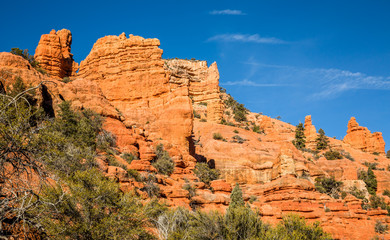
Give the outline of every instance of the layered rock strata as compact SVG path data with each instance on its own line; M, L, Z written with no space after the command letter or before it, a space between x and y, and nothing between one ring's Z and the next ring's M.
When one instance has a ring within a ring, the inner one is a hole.
M304 134L306 138L306 147L311 149L315 149L316 147L317 132L315 127L312 123L311 115L309 115L305 117L304 130Z
M371 133L366 127L359 126L359 125L356 121L355 117L351 117L348 123L348 127L347 134L343 140L345 143L349 144L354 148L359 149L366 152L372 153L376 153L385 154L385 143L382 136L382 133L378 132Z
M223 104L220 96L219 77L219 73L217 65L214 61L208 68L206 61L175 59L165 60L165 70L170 74L169 82L174 86L178 87L183 86L187 86L189 90L189 95L192 100L194 110L203 115L204 118L212 122L220 122L223 114Z
M158 39L145 39L141 37L131 35L128 39L124 33L119 36L107 36L100 39L95 43L90 53L85 60L81 62L79 72L77 77L97 82L104 95L113 106L123 115L126 126L131 127L137 127L144 126L147 131L152 134L151 138L162 138L171 142L188 148L188 138L191 134L192 128L192 108L190 99L188 96L188 86L183 85L171 87L169 83L169 76L165 71L163 66L164 62L161 58L163 50L159 48L160 42Z
M78 64L73 60L73 54L71 54L72 35L70 31L66 29L63 29L58 31L52 30L50 34L46 34L42 35L38 45L35 51L35 60L39 62L40 67L53 77L60 78L69 77L75 75L78 68Z

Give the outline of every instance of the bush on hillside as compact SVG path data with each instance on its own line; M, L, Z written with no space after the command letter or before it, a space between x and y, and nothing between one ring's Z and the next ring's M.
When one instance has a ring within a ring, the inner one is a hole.
M376 177L371 167L369 167L367 171L367 172L363 170L358 170L358 178L359 180L363 180L365 182L367 190L370 193L368 194L374 195L376 194L377 186L377 182Z
M334 150L330 150L326 152L325 151L324 157L328 160L332 160L343 159L343 155L339 152Z
M296 127L295 134L295 138L292 143L293 143L296 148L300 150L305 148L306 144L306 138L304 134L304 127L302 123L299 123Z
M333 198L337 199L340 197L341 187L343 183L339 181L336 181L334 177L333 176L329 178L325 177L320 177L315 179L316 182L315 183L316 190L322 193L324 193L332 197Z
M155 151L156 157L152 163L152 166L156 168L159 173L163 174L168 176L172 174L175 165L172 159L169 155L169 154L164 148L162 144L160 144L156 146L156 150Z
M220 174L218 170L210 168L208 164L206 163L197 163L194 170L195 175L199 178L199 180L203 182L208 185L210 184L210 182L219 178Z

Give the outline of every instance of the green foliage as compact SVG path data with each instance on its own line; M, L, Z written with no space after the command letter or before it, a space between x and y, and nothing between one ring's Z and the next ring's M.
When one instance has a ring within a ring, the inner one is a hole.
M201 117L200 113L199 115L195 110L193 110L193 114L194 118L199 118L200 120Z
M160 144L156 146L156 150L155 151L156 157L152 163L152 167L153 165L157 170L160 173L168 176L172 174L175 165L168 152L164 150L164 148L162 144Z
M239 132L236 128L233 132L237 134L239 133Z
M249 199L249 201L252 205L253 203L254 202L257 200L257 196L253 195L251 195Z
M207 119L201 119L200 122L207 122Z
M247 120L246 115L248 114L247 111L248 111L244 106L244 105L237 102L233 97L229 95L228 99L224 102L227 107L232 108L232 109L235 121L240 122L245 121Z
M366 161L363 163L363 164L369 168L371 168L373 170L377 170L377 167L378 163L370 163Z
M329 141L327 137L326 138L325 133L323 129L319 129L318 134L319 132L319 135L316 140L316 149L319 150L323 150L327 148L328 146Z
M223 140L224 139L222 135L219 133L213 133L213 139L218 140Z
M252 129L254 131L252 132L260 133L260 134L264 133L264 129L261 129L260 126L256 125L254 125Z
M119 185L107 179L97 170L92 169L85 171L76 171L73 176L67 179L67 190L65 191L58 185L54 187L48 187L42 196L46 202L52 203L44 206L43 212L46 214L40 215L40 221L44 228L47 235L52 239L149 239L154 238L146 228L150 226L148 223L148 217L144 207L138 198L131 194L123 194L119 189Z
M386 156L386 157L390 159L390 150L388 150Z
M341 196L340 195L341 190L340 189L343 183L339 181L336 181L334 177L333 176L329 178L325 177L320 177L315 179L316 182L315 183L316 190L322 193L324 193L336 199L337 199Z
M328 160L330 160L343 159L343 155L339 152L334 150L330 150L326 152L325 151L324 157Z
M141 177L141 181L144 182L144 186L141 190L146 192L150 198L155 197L159 197L160 195L160 190L159 186L155 184L157 180L155 175L153 174L149 174L145 177Z
M207 163L197 163L194 170L195 175L199 178L199 180L203 182L208 185L209 185L211 181L218 179L218 178L220 175L219 171L216 169L211 169Z
M130 177L134 179L134 180L138 182L139 181L141 181L141 178L139 172L135 169L129 169L127 170L129 177Z
M381 154L378 152L373 152L373 155L379 156Z
M358 171L358 178L359 180L363 180L366 184L367 189L369 193L369 194L374 195L376 194L377 187L377 183L376 176L370 166L367 171L361 170Z
M32 67L37 68L39 67L39 64L36 60L35 62L34 56L29 54L28 51L28 49L23 50L18 48L11 48L11 53L22 57L28 61L32 66Z
M380 208L388 211L388 215L390 215L390 207L385 201L383 197L380 197L376 195L372 195L371 197L370 195L369 207L375 209Z
M349 193L359 199L362 199L362 201L365 197L365 192L361 190L360 190L356 188L358 187L354 186L349 189Z
M67 83L71 81L69 77L64 77L62 80L62 82Z
M101 132L102 120L100 116L89 110L84 110L80 112L73 111L69 102L64 102L59 105L60 110L57 118L52 121L47 121L42 124L39 132L34 139L34 144L42 149L37 153L37 157L43 160L46 166L60 176L70 176L77 170L86 170L95 166L95 152L97 145L96 140Z
M207 102L199 102L198 104L200 105L207 106L208 105Z
M259 214L251 210L250 207L242 206L235 208L229 208L224 216L217 212L206 213L199 211L192 212L182 208L171 210L161 215L156 222L156 226L159 238L171 240L187 239L192 240L219 240L223 239L234 240L254 239L271 240L277 239L284 240L327 240L332 238L328 234L323 231L318 222L311 224L307 224L304 218L294 215L290 215L284 216L282 220L275 228L263 223L259 217Z
M236 136L233 136L233 142L236 142L241 144L245 142L247 140L245 139L244 139L238 135L234 135Z
M131 153L125 152L121 154L121 158L125 160L127 163L131 164L131 163L133 160L137 160L138 158L138 157Z
M383 234L387 232L389 228L387 224L381 224L383 223L379 220L377 220L375 226L375 232L381 234Z
M283 217L282 221L276 227L274 235L278 236L278 238L272 238L272 239L295 240L325 240L332 239L329 234L325 233L319 225L319 221L312 224L306 224L305 219L296 215L289 214L289 215Z
M185 184L183 185L183 189L188 191L188 198L191 200L195 195L196 197L196 188L187 180Z
M236 187L234 187L230 196L229 210L230 208L234 208L241 207L245 206L245 201L244 203L242 192L237 182L235 186Z
M390 190L386 189L383 191L383 195L386 196L390 197Z
M301 150L301 149L305 148L306 144L306 138L304 134L304 127L302 123L300 123L296 126L295 135L295 140L294 138L293 143L296 148Z

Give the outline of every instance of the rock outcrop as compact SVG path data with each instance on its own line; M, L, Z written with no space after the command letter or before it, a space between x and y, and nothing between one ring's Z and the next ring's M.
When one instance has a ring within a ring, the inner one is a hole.
M128 39L124 33L119 36L107 36L100 39L95 43L90 53L85 60L81 62L78 77L97 82L104 95L113 106L123 115L125 124L129 127L145 127L146 131L151 134L151 138L162 138L169 141L174 144L182 145L183 147L188 149L188 138L191 134L192 128L192 108L190 99L188 96L188 86L179 86L171 87L168 81L170 76L164 71L164 62L161 58L163 50L159 48L160 42L158 39L145 39L141 37L131 35Z
M378 132L371 133L366 127L359 126L354 117L351 117L348 123L348 127L347 134L343 140L345 143L349 144L354 148L359 149L366 152L372 153L376 153L385 154L385 143L382 136L382 133Z
M304 130L304 134L306 138L306 147L310 149L315 149L316 147L317 132L315 127L312 123L311 115L309 115L305 117Z
M42 35L38 45L35 51L35 60L39 62L41 68L45 70L49 74L54 77L59 78L69 77L75 75L78 68L78 64L73 60L73 54L71 54L72 35L70 31L66 29L63 29L58 31L52 30L50 34L46 34Z
M169 82L173 85L178 87L183 86L187 86L189 90L189 95L192 100L194 109L197 113L202 114L207 121L216 122L220 122L223 114L223 104L220 97L219 76L217 65L214 61L208 68L206 61L175 59L165 60L165 64L164 66L166 70L170 75Z

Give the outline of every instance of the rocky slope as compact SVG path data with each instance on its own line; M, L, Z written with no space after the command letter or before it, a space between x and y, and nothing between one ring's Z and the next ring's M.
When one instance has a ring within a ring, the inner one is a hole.
M347 134L343 141L328 137L330 148L343 154L342 159L328 160L323 156L326 151L314 152L317 133L310 116L305 117L305 132L308 148L301 152L292 143L296 127L262 114L247 112L245 121L239 122L234 119L232 107L226 104L229 95L220 92L218 68L215 62L208 67L206 62L180 59L163 60L159 40L125 35L103 37L96 42L87 58L81 62L79 72L75 72L77 64L73 62L70 51L71 37L69 30L54 31L42 36L35 55L48 74L44 75L38 72L23 58L9 53L0 53L0 73L2 82L8 90L19 76L28 84L34 85L45 81L37 96L48 113L55 114L57 104L64 100L70 100L75 108L89 108L106 117L104 128L117 136L117 145L114 157L119 164L111 165L105 154L100 154L97 159L100 167L106 175L120 182L124 191L135 190L147 199L145 188L149 183L130 176L127 170L133 169L146 178L151 174L155 176L154 184L159 187L159 195L171 206L199 207L206 210L216 209L223 211L227 208L233 184L239 183L249 204L258 210L264 220L273 223L279 221L282 215L293 212L306 217L310 221L317 221L337 239L369 239L375 235L374 227L376 222L390 223L387 211L379 209L363 209L361 200L348 193L343 198L336 199L315 190L314 182L317 177L334 176L336 180L343 182L343 191L349 192L352 186L368 195L365 183L358 179L358 170L367 170L368 164L376 164L375 174L378 181L377 195L381 195L385 189L390 189L390 173L388 169L390 162L384 155L385 144L380 133L372 133L366 128L359 126L354 118L349 121ZM157 144L162 144L176 165L171 176L159 175L151 163L155 160ZM209 186L199 181L193 170L197 161L207 162L221 172L221 179L213 181ZM195 190L195 196L189 196L189 191L184 188L187 183ZM137 158L129 162L124 158L124 153L130 153ZM70 76L71 82L65 82L60 79ZM223 138L217 139L213 136L218 133ZM200 115L194 118L193 112ZM389 203L390 199L385 196L385 200Z

